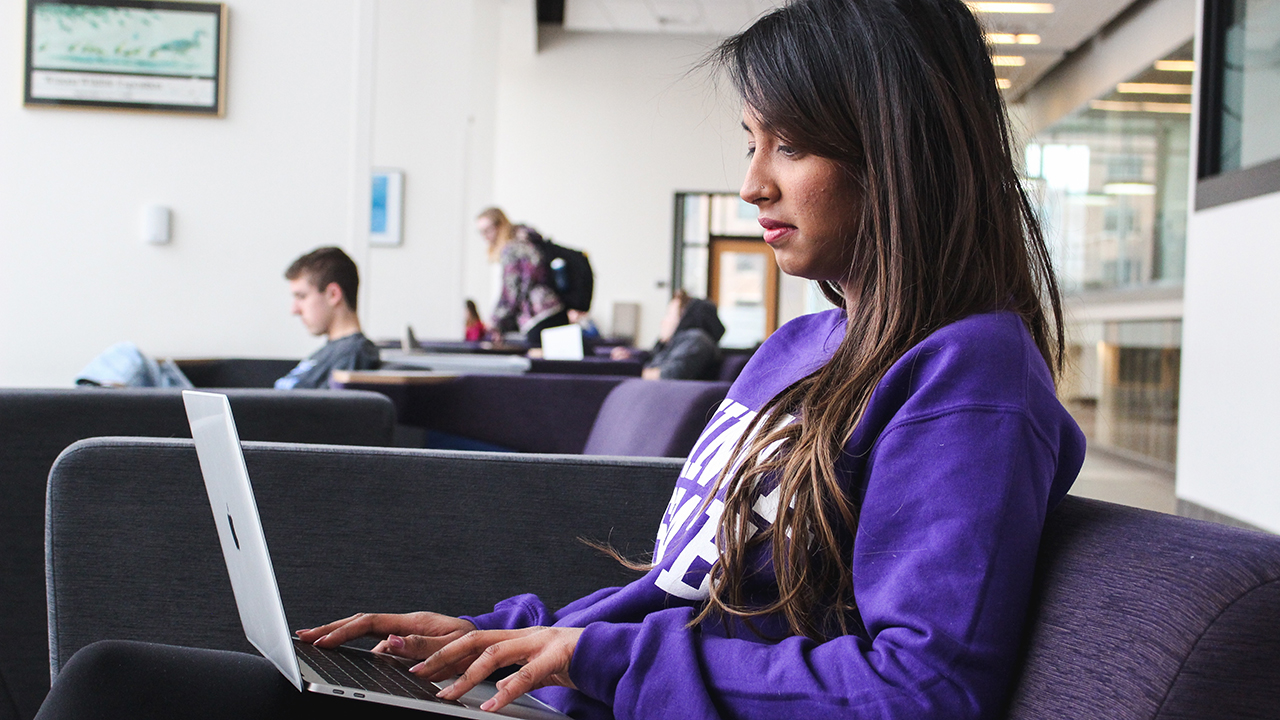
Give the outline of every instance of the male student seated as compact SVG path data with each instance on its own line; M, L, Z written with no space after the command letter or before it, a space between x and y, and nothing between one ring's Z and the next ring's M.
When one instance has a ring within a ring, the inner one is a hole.
M285 273L293 298L292 313L300 316L307 329L314 334L327 336L327 343L274 384L277 389L326 388L330 374L335 369L353 370L376 369L380 366L378 348L362 334L356 311L356 300L359 281L356 265L340 248L323 246L295 260ZM192 387L192 383L172 360L157 360L143 354L132 342L121 342L107 349L82 370L76 379L76 384L115 387Z
M358 370L377 369L380 365L378 347L363 335L356 312L359 278L355 263L338 247L321 247L295 260L285 272L293 299L292 313L299 316L307 330L316 335L325 335L327 343L274 384L276 389L283 389L327 387L332 370Z

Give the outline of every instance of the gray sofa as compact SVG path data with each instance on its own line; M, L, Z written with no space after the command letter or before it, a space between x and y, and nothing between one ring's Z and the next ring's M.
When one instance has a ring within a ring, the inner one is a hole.
M670 459L629 459L277 444L245 442L246 460L289 621L301 628L363 610L407 611L426 608L454 614L487 610L496 600L522 592L535 592L557 606L598 588L625 583L631 575L577 538L605 540L632 554L648 552L681 463ZM135 639L254 652L243 637L192 441L109 438L79 442L61 455L50 478L46 563L49 592L50 655L54 672L80 647L103 638ZM151 511L163 501L165 513Z
M44 390L0 389L0 521L0 716L0 720L33 718L49 687L43 548L46 482L52 464L62 450L79 439L104 435L191 437L178 390L77 388ZM231 401L243 437L250 439L376 445L390 445L395 420L393 404L377 393L322 391L229 390Z
M387 394L396 403L401 424L427 430L426 448L507 451L531 453L596 454L685 457L730 387L728 382L680 380L644 380L615 376L528 373L521 375L464 375L446 382L418 385L351 384L343 387L375 390Z
M436 609L450 613L481 611L502 597L523 591L537 592L554 605L629 576L578 541L579 536L609 540L628 553L647 551L680 464L676 460L504 455L246 443L246 454L290 622L297 628L363 609ZM1015 685L1007 718L1034 719L1275 718L1280 697L1280 538L1071 496L1049 518L1042 546L1021 674ZM108 637L246 650L191 443L179 440L97 439L78 443L61 456L50 479L47 543L51 661L54 672L81 646Z

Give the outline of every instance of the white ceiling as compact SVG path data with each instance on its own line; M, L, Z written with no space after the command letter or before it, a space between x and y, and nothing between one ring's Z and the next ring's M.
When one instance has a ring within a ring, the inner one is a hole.
M760 15L781 3L775 0L565 0L564 27L570 31L650 32L727 36L744 28ZM1015 98L1029 88L1067 53L1091 38L1129 4L1128 0L1052 0L1055 12L1051 14L983 14L981 18L990 32L1039 34L1042 40L1039 45L996 46L999 53L1024 57L1027 63L1020 67L997 67L997 76L1009 79L1008 97Z

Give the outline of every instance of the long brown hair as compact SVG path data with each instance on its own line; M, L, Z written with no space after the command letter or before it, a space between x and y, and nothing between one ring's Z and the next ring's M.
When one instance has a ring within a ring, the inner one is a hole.
M717 533L718 558L711 569L710 595L693 624L713 617L750 619L781 612L792 633L822 639L859 627L850 556L859 510L837 466L878 382L899 358L937 329L973 314L1001 310L1019 314L1055 377L1060 371L1063 346L1061 303L1049 253L1013 163L1006 114L980 26L962 0L800 0L771 13L719 46L709 61L726 70L763 129L800 151L830 159L848 173L857 189L856 220L841 250L850 273L842 284L822 283L826 296L846 309L846 334L829 362L765 403L734 452L741 464L721 475L713 493L725 489L725 505ZM745 588L751 551L770 546L779 595L764 605L749 600ZM780 492L774 524L753 535L752 508L761 493L776 481ZM777 422L786 413L799 419L787 425ZM764 452L782 440L779 452Z

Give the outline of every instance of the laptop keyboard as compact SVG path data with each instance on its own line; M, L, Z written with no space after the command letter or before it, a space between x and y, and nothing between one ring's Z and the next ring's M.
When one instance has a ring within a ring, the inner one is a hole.
M346 648L322 649L296 639L294 643L297 654L324 680L326 684L461 707L461 703L436 697L437 687L428 681L421 679L409 672L404 665L394 660L371 653Z

